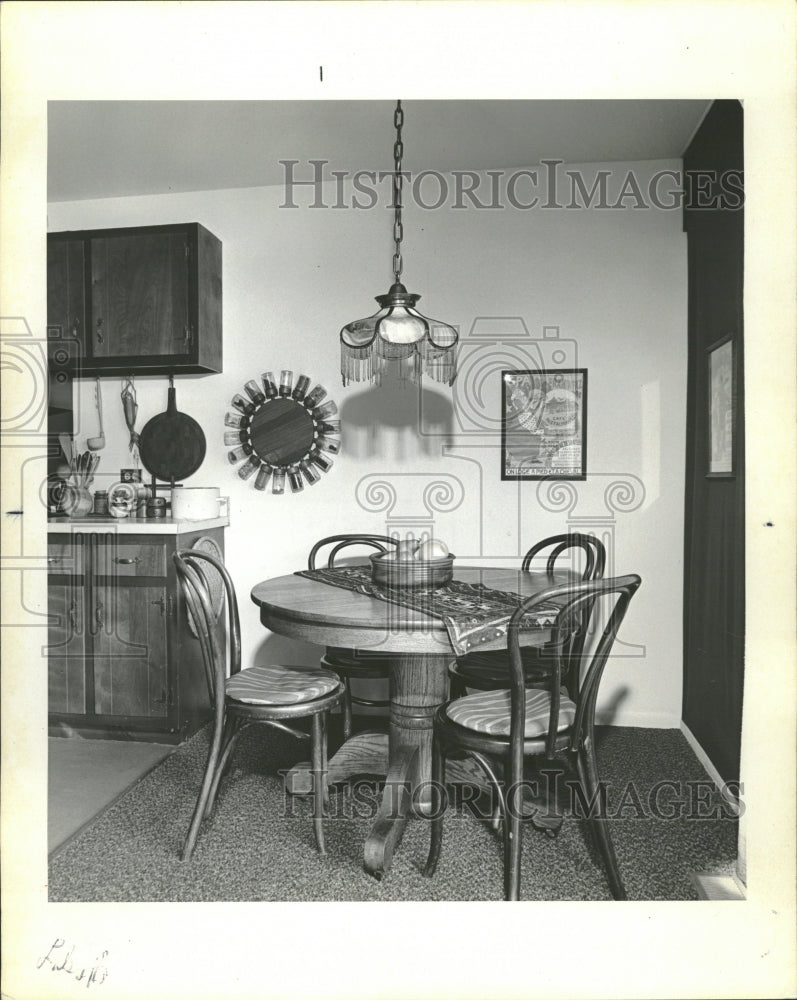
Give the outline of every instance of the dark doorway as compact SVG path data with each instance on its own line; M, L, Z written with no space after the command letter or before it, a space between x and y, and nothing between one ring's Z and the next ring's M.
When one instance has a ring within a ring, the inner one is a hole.
M685 532L684 679L683 719L725 781L737 781L739 774L744 666L745 590L744 497L743 273L743 111L739 101L723 100L714 102L687 150L684 161L686 189L684 224L688 239L689 287L689 361L688 368Z

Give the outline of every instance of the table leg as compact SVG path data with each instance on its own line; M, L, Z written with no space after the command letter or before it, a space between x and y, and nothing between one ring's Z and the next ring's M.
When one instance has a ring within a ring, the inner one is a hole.
M428 812L431 807L431 757L433 717L436 710L446 699L448 691L448 669L453 659L448 656L405 655L396 658L391 667L390 688L389 770L380 807L365 846L364 859L366 871L380 879L389 868L393 852L399 843L411 809Z
M413 790L417 782L419 754L417 747L401 746L395 753L391 753L390 768L387 775L379 808L364 846L364 864L366 871L379 881L389 869L393 853L400 841L412 807Z

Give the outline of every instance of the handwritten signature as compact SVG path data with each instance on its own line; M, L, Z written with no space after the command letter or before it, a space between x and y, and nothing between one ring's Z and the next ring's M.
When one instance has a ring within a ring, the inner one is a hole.
M73 944L68 945L64 939L56 938L51 945L47 953L36 963L37 970L47 966L54 972L63 972L73 976L77 982L84 981L87 988L93 985L101 985L109 975L107 969L103 963L109 953L105 950L98 956L93 965L86 966L74 959L75 948Z

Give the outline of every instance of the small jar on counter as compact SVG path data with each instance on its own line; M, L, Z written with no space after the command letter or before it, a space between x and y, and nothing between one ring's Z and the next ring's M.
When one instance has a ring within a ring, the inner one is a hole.
M93 514L97 516L109 516L108 494L108 490L95 490L93 498Z

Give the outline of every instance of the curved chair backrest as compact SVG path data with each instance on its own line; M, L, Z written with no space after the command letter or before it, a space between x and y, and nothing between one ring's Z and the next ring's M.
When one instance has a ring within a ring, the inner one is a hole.
M308 559L308 570L316 570L316 558L320 550L327 545L334 545L327 558L326 567L331 568L334 564L335 559L339 552L347 547L359 545L370 547L383 553L387 551L389 546L397 546L397 540L383 535L373 535L362 533L346 533L324 537L313 546Z
M211 602L211 589L209 579L210 565L218 574L224 586L227 626L229 645L229 671L231 675L241 670L241 637L239 611L234 585L224 564L214 556L206 552L192 549L174 552L173 558L178 578L188 611L191 615L200 644L210 696L214 703L223 703L226 677L226 660L216 615Z
M527 552L523 560L522 567L523 572L529 570L533 560L540 552L550 547L554 548L548 558L546 569L549 575L553 572L555 564L561 554L570 549L577 548L581 549L585 555L585 564L582 576L583 580L593 580L602 578L605 570L606 562L606 554L605 547L595 536L579 533L566 533L548 537L538 542Z
M564 600L553 629L550 645L545 648L552 661L551 706L546 751L552 757L557 735L562 677L572 678L569 688L571 699L576 702L577 708L568 747L575 751L585 731L592 729L598 690L606 662L631 599L642 582L638 575L622 576L549 588L523 601L513 614L508 625L507 642L510 663L511 717L510 742L512 755L522 761L523 737L525 726L525 680L520 648L520 637L524 617L542 602Z

